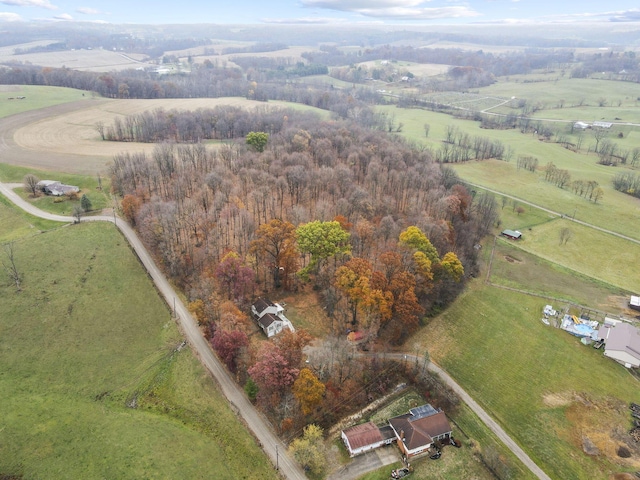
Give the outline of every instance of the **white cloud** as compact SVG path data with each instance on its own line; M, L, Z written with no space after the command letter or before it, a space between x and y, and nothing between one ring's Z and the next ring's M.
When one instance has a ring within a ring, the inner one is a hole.
M378 18L388 18L408 20L420 20L473 17L480 16L478 12L466 6L428 7L422 7L426 2L421 0L310 0L302 0L302 4L307 7L320 8L357 13L364 16Z
M53 17L54 19L59 20L68 21L72 21L74 20L72 16L70 14L64 13L63 14L57 15Z
M422 0L302 0L302 5L306 7L330 9L344 11L359 11L363 9L370 10L393 8L398 8L415 7L425 2Z
M0 3L7 5L14 6L39 7L54 10L58 8L53 5L47 0L0 0Z
M19 15L15 13L5 12L0 12L0 22L14 22L23 21L23 18Z
M344 23L348 20L345 19L329 17L301 17L297 18L268 18L262 19L262 23L283 24L335 24Z
M77 7L76 12L83 14L90 15L94 15L101 14L102 12L96 9L88 7Z

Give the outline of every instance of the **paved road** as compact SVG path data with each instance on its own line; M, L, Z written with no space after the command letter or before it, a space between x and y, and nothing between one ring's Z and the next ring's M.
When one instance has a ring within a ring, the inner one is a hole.
M273 432L269 423L249 401L221 363L213 353L199 329L195 320L155 263L147 250L129 224L121 219L110 216L85 216L82 221L103 221L115 223L128 241L154 282L157 289L171 308L175 305L175 316L187 340L202 363L213 375L232 407L243 419L273 463L287 479L296 480L306 479L304 472L294 460L290 458L285 446ZM74 221L73 217L57 215L42 211L21 198L11 189L22 184L0 184L0 192L15 204L32 215L51 220L69 223Z
M443 370L437 365L430 361L427 368L441 378L447 386L453 390L474 412L491 430L524 464L528 468L541 480L552 480L515 442L489 414L464 390ZM387 354L386 357L402 361L406 359L407 362L422 362L425 358L410 354Z

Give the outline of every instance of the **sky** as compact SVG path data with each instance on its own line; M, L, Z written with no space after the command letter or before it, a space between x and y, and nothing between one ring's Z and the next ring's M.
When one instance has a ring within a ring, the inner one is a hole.
M60 21L154 24L182 24L205 23L228 24L437 24L501 23L600 22L640 21L639 2L632 0L397 0L187 0L180 1L150 0L0 0L0 22Z

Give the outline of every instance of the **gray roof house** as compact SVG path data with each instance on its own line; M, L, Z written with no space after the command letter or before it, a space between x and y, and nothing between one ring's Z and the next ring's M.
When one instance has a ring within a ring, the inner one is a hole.
M623 322L614 325L606 324L598 330L598 338L605 342L605 348L604 355L613 359L622 364L628 368L634 367L635 368L640 367L640 330L629 323Z
M37 187L44 193L48 195L57 196L62 196L69 193L76 193L80 191L79 187L70 185L62 184L61 182L52 180L43 180L37 183Z
M252 316L267 336L269 338L281 332L285 328L287 328L293 332L296 330L284 314L284 309L282 305L263 299L258 299L251 307Z

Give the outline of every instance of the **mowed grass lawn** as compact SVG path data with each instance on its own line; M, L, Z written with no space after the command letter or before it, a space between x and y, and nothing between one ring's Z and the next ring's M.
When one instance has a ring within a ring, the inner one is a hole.
M614 465L615 449L622 443L614 438L615 432L624 433L630 428L630 418L626 405L631 401L638 401L640 383L621 366L603 356L601 351L581 345L577 339L560 330L545 325L539 320L546 300L487 286L477 280L446 312L431 321L409 344L419 341L428 348L432 358L454 377L507 431L553 479L608 479L612 473L637 469L638 465L618 458ZM589 456L582 452L583 436L590 438L605 455Z
M29 230L14 241L16 263L23 276L23 290L17 293L2 270L0 276L0 475L18 475L26 479L67 478L277 478L268 460L232 412L226 402L188 347L176 352L182 338L171 316L122 236L111 225L83 223L31 236ZM25 232L21 215L0 203L0 235L8 236L7 227Z

